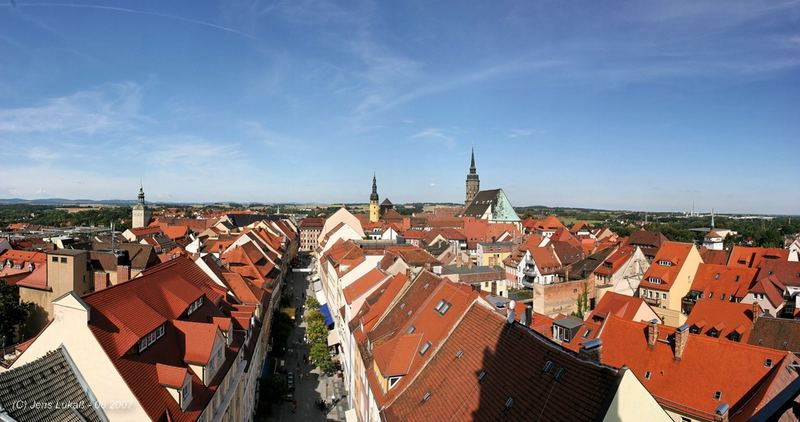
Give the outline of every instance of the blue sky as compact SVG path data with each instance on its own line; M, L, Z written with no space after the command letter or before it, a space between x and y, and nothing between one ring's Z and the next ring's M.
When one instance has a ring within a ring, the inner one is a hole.
M800 1L617 2L491 1L328 2L319 0L187 2L8 2L0 6L0 197L134 198L141 176L150 201L367 201L373 172L377 172L380 194L395 201L462 201L470 147L474 147L483 188L503 187L514 204L658 210L716 209L721 212L800 213L797 177L800 166Z

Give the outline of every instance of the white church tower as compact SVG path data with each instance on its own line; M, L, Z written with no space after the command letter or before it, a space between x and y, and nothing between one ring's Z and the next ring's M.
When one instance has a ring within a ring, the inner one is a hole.
M140 185L137 204L133 207L132 214L132 228L146 227L149 223L151 219L151 212L146 208L145 201L145 196L143 191L143 187Z

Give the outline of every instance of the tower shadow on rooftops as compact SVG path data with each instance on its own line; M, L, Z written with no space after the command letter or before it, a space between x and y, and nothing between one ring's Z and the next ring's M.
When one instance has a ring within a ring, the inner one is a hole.
M465 340L480 343L480 348L464 344L461 356L455 359L464 361L463 369L456 367L458 382L473 386L474 392L466 391L463 404L453 411L455 420L494 421L577 421L602 419L609 411L616 412L610 408L622 375L615 370L596 363L597 357L590 354L581 355L565 349L529 328L532 314L531 310L518 305L524 325L517 321L512 313L503 320L494 315L489 318L480 318L480 313L472 312L465 317L466 329L472 332Z

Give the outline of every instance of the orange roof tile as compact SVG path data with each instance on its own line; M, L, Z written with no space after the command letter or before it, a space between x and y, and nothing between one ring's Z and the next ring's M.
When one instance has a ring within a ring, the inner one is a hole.
M754 322L753 308L753 304L739 303L731 302L727 300L719 300L716 296L712 299L701 299L696 302L687 320L686 324L695 329L701 334L709 335L709 330L716 329L719 339L728 338L734 332L738 333L741 342L746 343Z
M656 254L654 259L648 270L644 275L642 281L648 289L669 291L677 275L680 271L694 245L690 243L686 243L666 241L661 246ZM662 261L671 263L669 265L660 265ZM651 282L651 277L655 280L660 280L660 283Z
M788 250L784 249L740 246L734 246L732 250L728 261L728 265L733 266L742 266L752 268L760 268L763 261L768 260L788 261Z
M731 406L730 414L736 414L738 409L788 354L784 352L689 333L681 359L675 360L673 335L676 328L658 325L658 340L653 347L648 346L646 323L627 321L612 315L605 321L600 336L603 342L602 359L603 363L619 367L624 365L628 367L662 406L680 411L700 418L713 419L715 410L723 401ZM715 392L721 392L721 399L715 400ZM765 364L767 358L773 362L772 367Z
M706 264L700 264L693 280L692 285L690 290L704 293L704 297L713 297L715 299L730 300L731 297L742 298L746 295L756 278L757 270L744 267L733 267L724 265Z

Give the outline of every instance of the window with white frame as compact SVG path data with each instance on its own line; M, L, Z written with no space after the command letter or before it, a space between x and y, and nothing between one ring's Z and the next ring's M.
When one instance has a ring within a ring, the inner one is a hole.
M648 278L648 282L654 284L662 284L662 280L659 277L651 276L649 277Z
M189 305L189 307L187 311L187 315L191 315L194 311L201 307L203 303L204 296L200 296L199 298Z
M668 266L666 267L672 266L672 263L668 260L660 260L659 259L658 264L662 266Z
M165 329L163 324L154 330L141 338L139 342L138 349L140 353L142 352L164 335Z

